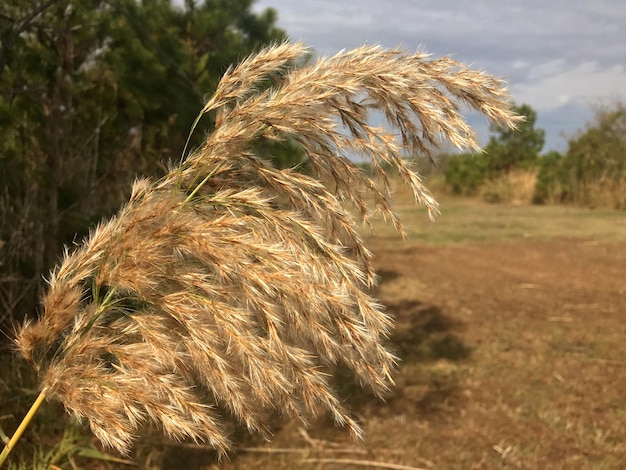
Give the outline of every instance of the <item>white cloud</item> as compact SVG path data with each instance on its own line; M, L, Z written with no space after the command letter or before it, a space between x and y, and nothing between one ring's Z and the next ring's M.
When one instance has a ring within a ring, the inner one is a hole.
M529 0L512 2L492 0L475 0L471 2L458 0L310 0L297 2L293 0L259 0L254 8L258 10L271 6L279 12L278 25L286 30L293 38L302 40L322 55L331 55L342 49L348 49L367 43L393 47L400 45L411 50L421 47L435 55L450 54L459 60L507 79L515 102L529 104L538 111L539 122L547 131L548 142L556 142L561 132L569 134L585 125L590 104L626 97L626 2L614 0Z
M538 66L529 74L530 80L524 83L512 84L511 89L514 99L518 102L528 103L539 112L558 108L568 104L574 104L587 106L602 99L616 99L626 97L626 71L624 65L618 64L608 67L602 66L596 62L591 61L569 66L559 59Z
M558 58L538 65L532 66L527 65L528 69L527 79L533 81L539 81L562 74L565 70L567 66L565 59Z

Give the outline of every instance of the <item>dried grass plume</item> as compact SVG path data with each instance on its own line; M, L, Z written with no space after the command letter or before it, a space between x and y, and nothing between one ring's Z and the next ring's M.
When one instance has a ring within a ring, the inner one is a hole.
M266 409L301 419L325 412L358 435L361 431L328 384L332 366L341 362L351 369L361 384L382 395L390 387L396 358L381 345L393 323L367 291L377 282L370 255L358 233L353 208L364 222L369 218L368 200L402 232L402 226L391 208L389 182L384 169L394 166L419 203L435 215L438 206L403 156L419 154L429 156L445 140L459 147L478 148L474 135L458 111L462 102L497 123L513 127L518 118L511 113L504 83L446 58L433 59L421 52L410 56L400 51L367 46L299 67L309 52L300 44L287 43L265 49L227 72L202 112L215 115L215 128L204 144L159 181L137 180L129 201L116 216L95 228L87 240L66 256L51 277L43 302L43 317L20 328L16 342L22 354L39 368L43 393L60 400L71 414L88 420L94 433L105 444L127 453L141 425L153 421L171 438L206 442L224 453L230 446L223 420L235 418L252 432L269 433L263 418ZM313 175L276 168L254 150L260 139L295 141L306 151ZM375 177L366 176L347 156L362 154L369 158ZM385 127L373 127L368 120L373 110L379 110L388 121Z

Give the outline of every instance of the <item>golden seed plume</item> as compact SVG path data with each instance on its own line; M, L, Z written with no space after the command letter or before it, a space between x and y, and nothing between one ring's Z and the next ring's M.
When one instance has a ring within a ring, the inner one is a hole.
M44 314L38 322L24 324L15 340L22 353L42 372L42 387L79 418L87 418L95 435L108 445L127 453L141 425L153 421L171 438L206 442L224 453L230 447L223 420L234 418L253 432L269 433L263 418L268 409L301 419L326 411L359 436L360 430L328 383L334 365L341 363L350 368L362 385L381 395L390 388L396 358L382 345L393 323L368 292L376 282L370 254L360 237L351 209L355 208L363 222L370 216L367 199L402 233L402 226L391 208L389 181L385 169L393 165L416 199L434 216L438 206L404 156L420 154L429 157L444 140L460 147L478 148L475 137L458 110L462 102L493 121L513 128L518 119L510 110L505 85L491 76L468 69L453 60L367 46L302 66L309 53L303 45L284 43L264 50L228 71L202 112L215 114L215 128L204 144L159 181L137 180L129 201L114 218L98 226L77 250L67 254L53 274L43 300ZM265 157L254 152L259 139L297 142L308 155L313 175L273 167ZM376 176L370 178L349 159L355 153L369 158ZM371 111L379 111L388 123L383 128L369 125Z

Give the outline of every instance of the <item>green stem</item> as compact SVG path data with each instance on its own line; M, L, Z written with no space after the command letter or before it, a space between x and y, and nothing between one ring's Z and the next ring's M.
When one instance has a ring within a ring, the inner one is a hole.
M79 334L79 337L82 337L87 334L99 317L110 305L111 300L116 293L116 289L111 288L105 296L101 303L97 306L96 310L86 326L82 330ZM71 354L76 345L76 341L68 347L64 342L57 350L57 353L55 353L55 359L58 352L62 351L66 357ZM94 302L98 305L98 289L94 289ZM67 349L63 349L64 345Z
M83 335L87 333L100 316L110 305L111 300L116 293L116 288L111 288L107 293L101 303L98 306L98 299L97 288L95 291L94 302L97 306L97 308L93 316L87 325L84 329L82 333Z
M28 412L11 438L4 448L0 456L0 466L2 466L11 451L15 446L25 430L43 402L46 397L46 390L42 390Z
M212 177L221 169L221 165L219 165L215 168L207 175L205 177L194 189L187 197L183 202L183 205L189 202L202 187L206 184L208 180Z

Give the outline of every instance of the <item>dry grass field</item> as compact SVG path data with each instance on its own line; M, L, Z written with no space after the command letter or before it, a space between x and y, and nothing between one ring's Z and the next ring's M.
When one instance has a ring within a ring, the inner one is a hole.
M209 452L181 447L140 446L139 453L155 468L179 468L183 460L190 469L347 469L370 468L476 469L509 468L536 469L620 469L626 461L626 276L626 213L551 206L493 206L470 200L452 199L442 201L443 213L437 222L431 224L424 213L407 205L400 208L401 216L412 228L408 241L402 241L381 223L367 240L376 255L376 267L382 278L378 293L396 320L396 329L390 341L402 360L393 392L384 404L366 393L339 372L337 381L347 403L364 426L366 441L355 443L344 430L335 428L330 420L319 420L305 432L296 423L278 428L272 443L242 442L240 450L218 466Z
M402 359L393 392L384 404L354 384L349 374L339 371L336 381L343 397L366 431L364 442L353 442L345 429L337 429L330 419L320 419L304 432L297 423L276 425L273 443L249 440L243 433L237 450L219 465L213 452L184 445L165 445L157 438L140 441L134 456L140 467L155 469L347 469L370 468L480 469L503 468L542 469L619 469L626 460L626 322L626 213L552 206L493 206L467 199L443 199L441 217L432 224L424 212L407 204L398 209L409 228L409 239L403 241L381 222L367 238L381 281L378 293L397 323L390 345ZM49 405L22 450L29 453L30 443L53 447L59 437L46 437L52 419L65 419L60 406ZM114 468L116 464L82 459L81 468ZM2 426L12 426L6 415Z
M626 213L551 206L496 206L465 199L442 200L442 214L436 223L429 222L426 213L407 204L399 207L400 214L410 227L409 238L404 242L381 222L367 238L381 281L377 294L395 318L397 327L389 343L402 359L393 392L384 404L354 384L350 375L339 370L336 381L347 406L364 426L366 440L354 443L345 429L337 429L330 419L320 419L304 432L297 423L276 425L273 443L249 440L243 433L229 459L218 464L212 451L181 445L162 444L160 437L141 441L133 457L142 469L347 469L370 468L478 469L506 468L541 469L619 469L626 463L626 281ZM28 454L33 443L53 448L59 437L46 437L51 430L50 420L64 419L61 406L49 404L20 450ZM117 464L78 458L80 468L113 468ZM12 419L4 416L2 426L10 429Z

